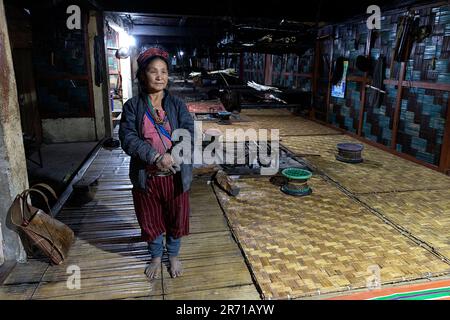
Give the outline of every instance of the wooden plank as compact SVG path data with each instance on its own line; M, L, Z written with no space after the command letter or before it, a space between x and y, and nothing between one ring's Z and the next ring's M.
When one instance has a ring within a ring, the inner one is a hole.
M176 278L171 278L166 268L163 268L163 275L164 293L168 295L173 294L188 293L192 293L196 291L200 291L233 286L252 285L253 283L250 275L243 260L235 262L213 265L207 265L209 258L198 259L199 266L190 268L189 266L184 266L184 273L182 277Z
M186 292L169 294L164 296L165 300L259 300L261 299L260 295L253 285L244 285L242 286L226 287L220 288L216 288L208 290L202 290L190 292Z
M6 279L3 284L8 285L26 283L38 283L41 279L45 272L49 266L49 263L41 261L34 259L30 259L25 263L18 263Z
M4 285L0 286L0 300L27 300L31 299L33 293L38 285L38 283L33 283L31 284L24 284L8 285Z
M81 279L81 289L76 289L72 290L68 289L66 281L54 282L44 282L40 284L32 298L33 299L52 299L56 300L65 299L90 299L101 300L120 299L133 297L152 296L162 296L162 291L161 280L149 282L143 274L144 280L134 279L130 277L121 279L109 278Z

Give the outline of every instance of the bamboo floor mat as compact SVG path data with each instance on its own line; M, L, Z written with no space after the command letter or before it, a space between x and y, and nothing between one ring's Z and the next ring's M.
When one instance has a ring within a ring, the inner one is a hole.
M250 118L256 123L259 128L270 129L278 129L283 142L284 136L300 136L323 135L341 135L341 133L336 130L306 119L299 116L297 116L290 114L292 115L272 116L258 116L254 115Z
M406 230L414 236L423 241L432 248L440 253L448 259L450 259L450 190L441 190L437 191L416 191L396 193L365 195L359 195L358 198L365 203L387 217L395 223L402 226Z
M292 112L289 110L285 108L271 108L273 109L266 108L262 108L260 109L243 109L241 110L241 114L252 117L255 116L291 116Z
M291 137L283 137L282 144L295 154L310 154L321 155L312 157L305 157L308 162L344 187L351 192L355 194L382 192L411 191L417 190L450 189L450 177L423 166L401 158L379 149L363 143L364 147L362 154L364 162L357 164L350 164L341 162L335 159L336 152L336 144L342 142L362 143L360 141L345 135L327 135L325 136Z
M206 130L215 129L220 130L224 136L225 141L232 140L232 139L227 138L226 133L229 128L235 130L240 129L244 130L253 129L258 133L258 130L263 129L269 130L267 134L270 141L270 130L275 130L279 130L279 135L281 138L281 142L283 142L286 136L296 137L299 136L327 135L343 135L338 131L324 126L301 117L288 114L289 115L267 116L269 115L259 116L254 115L248 118L251 120L247 122L233 122L229 125L224 125L216 122L206 121L202 121L202 131L205 132ZM258 136L256 140L267 140Z
M232 227L248 259L265 299L301 298L329 293L345 292L366 287L370 266L377 265L381 268L381 283L386 284L445 274L450 272L450 266L385 223L364 207L343 193L333 185L317 176L313 176L310 184L314 193L308 197L297 198L284 195L279 189L264 178L248 178L236 180L237 186L241 188L240 194L233 199L216 187L216 191Z

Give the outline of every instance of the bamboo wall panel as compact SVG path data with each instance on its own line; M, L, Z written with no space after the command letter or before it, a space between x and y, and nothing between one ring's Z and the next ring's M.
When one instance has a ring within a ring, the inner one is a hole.
M367 100L365 105L363 119L362 136L374 142L376 142L386 146L391 146L392 142L392 136L393 120L395 108L397 92L394 86L385 86L386 95L383 95L381 106L372 106Z
M426 162L437 165L439 164L446 120L449 92L416 88L405 88L403 93L397 142L396 147L398 151L406 153Z
M358 127L360 110L361 88L361 84L354 82L346 82L346 94L345 98L331 97L331 105L329 116L329 120L331 124L342 129L355 133L357 132Z
M264 82L265 55L260 53L243 53L244 65L244 82L250 81L254 81L260 84L264 84L265 80Z

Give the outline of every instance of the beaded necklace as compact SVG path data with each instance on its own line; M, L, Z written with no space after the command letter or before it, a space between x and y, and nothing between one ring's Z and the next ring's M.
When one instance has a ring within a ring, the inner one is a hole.
M152 116L156 123L161 124L163 124L165 119L161 117L159 111L154 108L151 102L150 96L148 95L147 94L147 98L149 109L150 111Z

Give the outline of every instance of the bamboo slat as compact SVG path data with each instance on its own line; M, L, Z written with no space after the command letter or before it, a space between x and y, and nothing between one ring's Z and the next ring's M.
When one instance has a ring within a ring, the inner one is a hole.
M49 266L49 264L45 262L33 259L30 259L25 263L16 264L13 272L8 275L3 284L8 285L28 283L35 283L39 282L42 276Z
M30 300L35 290L38 285L38 283L34 283L30 284L24 283L26 284L8 285L4 285L0 286L0 300Z
M165 296L165 300L259 300L260 298L259 294L255 290L254 285L242 285L244 286L232 287L227 287L215 289L195 291L193 292L169 294Z

